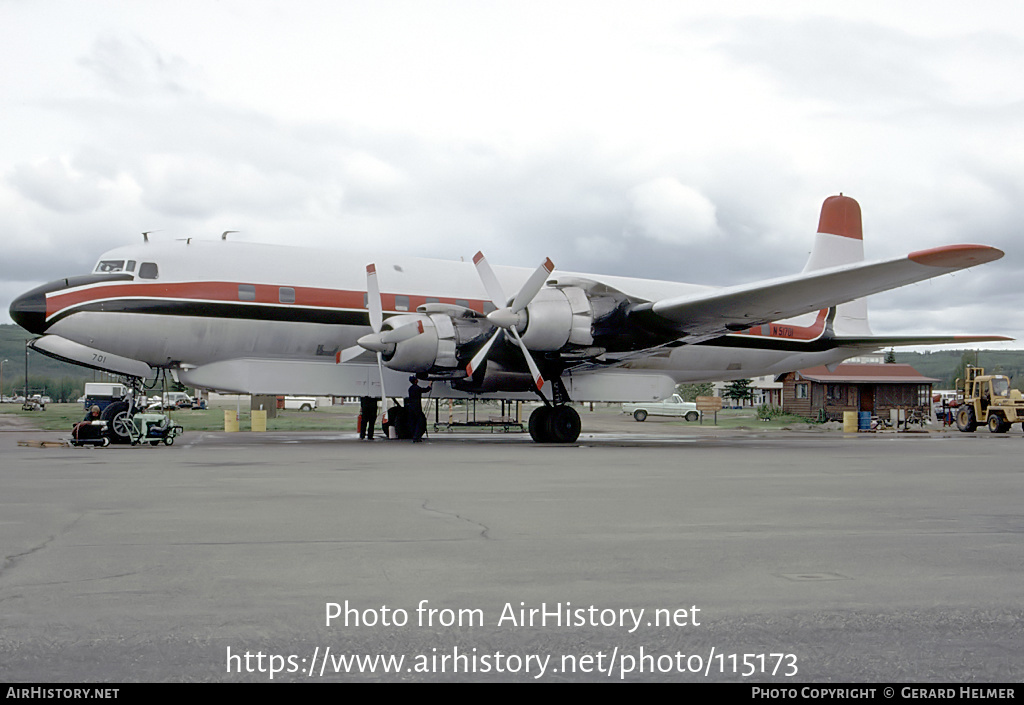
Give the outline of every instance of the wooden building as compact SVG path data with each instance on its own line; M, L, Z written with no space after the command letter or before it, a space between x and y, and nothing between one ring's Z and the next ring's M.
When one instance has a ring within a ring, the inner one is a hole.
M931 413L932 386L938 379L925 377L908 364L879 364L841 363L832 372L823 366L786 374L779 377L783 384L783 409L787 412L811 418L819 417L822 409L829 420L842 420L844 411L867 411L876 416L888 416L890 408L914 410L928 418Z

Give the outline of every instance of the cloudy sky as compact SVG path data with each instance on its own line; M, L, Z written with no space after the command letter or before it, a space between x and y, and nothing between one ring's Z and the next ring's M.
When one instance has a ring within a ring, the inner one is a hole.
M1024 257L1019 241L1024 162L1024 4L1017 2L699 2L523 0L140 1L0 0L0 231L4 242L0 271L1 323L11 299L36 284L89 270L103 249L138 241L142 230L160 230L154 237L216 237L229 228L247 241L398 252L454 259L484 250L493 263L533 266L547 256L563 269L726 285L792 273L803 267L823 198L841 191L861 202L869 259L958 242L993 244L1008 253L1001 262L872 298L872 324L878 334L965 332L1024 336L1024 315L1017 304Z

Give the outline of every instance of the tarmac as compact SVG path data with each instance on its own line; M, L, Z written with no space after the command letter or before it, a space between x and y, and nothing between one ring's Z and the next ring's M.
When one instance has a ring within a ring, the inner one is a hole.
M173 447L23 448L16 441L67 436L23 429L0 433L0 682L641 681L771 683L775 688L807 683L1004 683L1024 680L1024 513L1021 509L1024 437L1018 426L1010 433L858 434L687 428L629 421L564 446L537 445L521 434L435 434L424 444L395 441L360 442L352 433L186 433Z

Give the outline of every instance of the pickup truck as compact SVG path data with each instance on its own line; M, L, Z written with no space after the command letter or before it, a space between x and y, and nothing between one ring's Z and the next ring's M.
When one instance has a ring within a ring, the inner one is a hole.
M649 415L662 416L676 416L681 417L690 422L698 421L700 414L695 403L684 401L677 393L670 397L657 402L646 402L626 403L622 404L622 413L631 413L636 421L643 422Z
M285 410L297 410L305 412L315 411L317 407L317 401L316 397L285 396Z

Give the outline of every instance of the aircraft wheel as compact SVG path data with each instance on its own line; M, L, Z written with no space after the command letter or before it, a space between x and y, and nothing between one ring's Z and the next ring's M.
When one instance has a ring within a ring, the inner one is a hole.
M1011 424L1005 422L1000 415L996 413L989 414L988 425L990 432L995 433L1004 433L1008 431Z
M976 430L977 426L977 421L974 412L973 407L969 406L961 406L956 413L955 421L958 429L962 432L972 432Z
M132 419L128 409L128 403L122 401L112 403L105 407L101 415L101 419L108 422L108 427L112 435L111 440L115 443L127 444L131 442L131 431Z
M391 438L389 431L392 426L395 430L396 434L397 439L406 439L411 438L411 433L406 412L404 408L396 405L387 410L388 424L382 424L382 431L385 438Z
M647 418L648 414L646 410L641 409L637 409L633 414L634 419L638 422L643 422Z
M562 405L553 408L550 414L549 425L551 442L562 443L573 443L578 439L581 429L581 420L575 409L569 406Z
M685 416L686 421L690 422L694 422L698 421L700 417L699 412L693 411L688 411Z
M537 408L531 414L528 423L528 429L532 439L536 442L541 443L551 442L552 438L551 426L552 408L545 405Z

